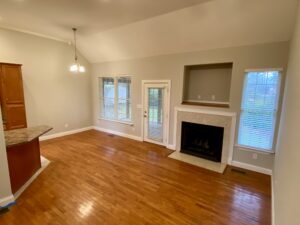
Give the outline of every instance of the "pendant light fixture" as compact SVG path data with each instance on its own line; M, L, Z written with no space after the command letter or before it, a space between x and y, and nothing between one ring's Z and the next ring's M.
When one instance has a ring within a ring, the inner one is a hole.
M84 73L85 71L85 67L80 65L78 62L77 50L76 35L77 28L72 28L74 36L74 46L75 60L74 65L73 63L70 67L70 71L74 73Z

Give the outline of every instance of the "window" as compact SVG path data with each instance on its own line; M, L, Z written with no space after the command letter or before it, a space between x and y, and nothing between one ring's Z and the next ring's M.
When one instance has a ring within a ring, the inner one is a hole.
M100 117L104 119L116 120L120 121L129 122L131 121L131 77L104 77L99 79L99 83L101 99L100 98L101 104L101 113Z
M102 85L103 96L102 113L102 117L105 118L110 119L114 119L114 104L115 94L114 79L112 78L103 78L102 81L103 87Z
M280 90L280 71L254 71L252 72L247 72L245 78L241 108L241 112L239 129L238 144L247 147L268 151L272 151L276 120L278 108L278 102Z
M123 78L118 78L118 111L117 116L118 114L118 120L123 120L130 121L131 119L130 100L131 97L130 94L131 79L127 77L121 77Z

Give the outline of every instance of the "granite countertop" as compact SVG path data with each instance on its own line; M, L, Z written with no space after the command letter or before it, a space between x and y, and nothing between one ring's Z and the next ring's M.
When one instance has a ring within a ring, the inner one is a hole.
M4 131L4 134L6 143L6 147L10 147L12 146L21 144L29 142L42 135L46 133L52 129L53 128L45 125L40 125L42 126L37 126L28 128L16 129L14 130Z

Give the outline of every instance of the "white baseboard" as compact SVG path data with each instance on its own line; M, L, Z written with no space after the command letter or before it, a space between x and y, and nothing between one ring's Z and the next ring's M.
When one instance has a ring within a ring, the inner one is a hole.
M94 125L93 129L103 132L112 134L123 137L139 141L143 141L142 138L142 137L137 136L124 133L112 130L99 127L95 126Z
M11 202L12 204L15 200L14 196L12 195L9 196L4 198L1 198L0 201L0 208L4 207L10 204Z
M272 214L271 213L272 219L272 225L275 225L275 197L274 192L275 194L274 189L274 174L272 174L271 179L271 200Z
M166 146L168 149L175 150L176 150L176 146L173 144L169 144Z
M265 168L256 166L249 164L236 161L232 161L231 164L233 166L249 170L261 173L268 175L272 175L272 170L270 169Z
M93 126L89 126L91 127L86 127L78 129L62 132L57 133L43 136L42 135L39 139L40 141L47 140L55 138L62 137L64 136L73 134L89 130L92 130L93 128Z

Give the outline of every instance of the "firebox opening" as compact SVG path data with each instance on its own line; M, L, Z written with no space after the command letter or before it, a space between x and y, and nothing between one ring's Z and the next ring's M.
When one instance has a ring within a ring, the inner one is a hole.
M196 156L217 162L221 162L222 151L223 141L224 129L223 127L219 127L207 125L191 123L187 122L182 122L181 143L181 152L184 153Z

